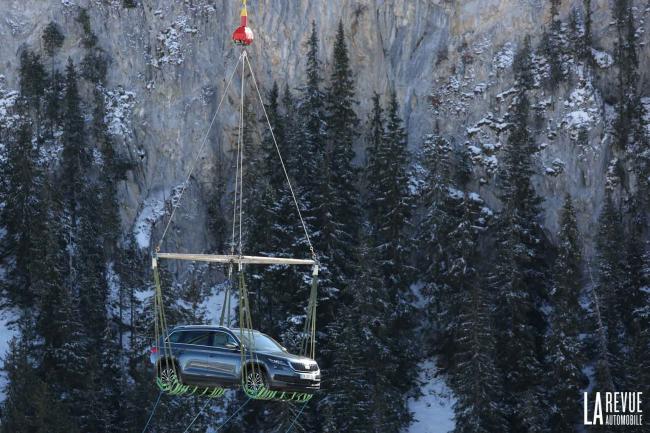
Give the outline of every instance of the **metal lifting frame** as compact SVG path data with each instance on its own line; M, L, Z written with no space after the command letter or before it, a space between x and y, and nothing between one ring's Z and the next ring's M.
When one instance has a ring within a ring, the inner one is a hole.
M309 259L300 259L276 257L258 256L223 255L203 254L173 253L159 253L154 254L154 258L163 259L194 261L208 262L213 263L250 264L279 265L304 265L317 266L316 261Z

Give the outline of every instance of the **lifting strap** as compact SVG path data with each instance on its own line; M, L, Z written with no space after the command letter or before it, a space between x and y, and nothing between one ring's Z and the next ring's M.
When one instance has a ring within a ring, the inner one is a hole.
M314 265L312 273L312 280L308 305L303 336L302 354L312 359L316 358L315 357L316 324L317 293L318 277L318 272L319 270L318 265Z
M170 395L195 395L213 398L222 397L226 389L219 387L204 387L184 385L179 381L180 374L178 370L178 366L173 361L173 353L169 339L169 333L166 320L164 308L164 301L157 258L155 254L152 259L152 268L154 280L154 330L155 340L153 346L161 356L157 368L157 375L156 382L160 390ZM161 374L163 371L167 372L165 376Z

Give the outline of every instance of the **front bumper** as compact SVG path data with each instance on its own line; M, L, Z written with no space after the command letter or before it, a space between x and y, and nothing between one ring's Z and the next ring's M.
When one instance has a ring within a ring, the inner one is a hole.
M312 372L303 372L295 371L289 368L284 368L282 369L273 369L269 376L270 381L269 385L272 390L277 390L295 392L303 392L316 391L320 389L321 375L320 370Z

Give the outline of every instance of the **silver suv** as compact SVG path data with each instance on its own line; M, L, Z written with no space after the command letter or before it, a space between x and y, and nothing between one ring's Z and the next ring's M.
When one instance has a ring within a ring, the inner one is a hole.
M247 387L254 389L264 388L281 391L300 392L311 392L319 389L321 376L319 367L314 359L292 354L272 338L258 331L244 330L245 363L249 366L254 364L256 368L242 369L240 329L208 325L175 326L169 333L168 339L163 343L162 338L158 347L152 347L150 359L161 379L169 379L174 373L170 363L165 362L163 344L168 344L171 349L171 360L175 365L182 384L212 387L236 387L245 380ZM242 370L247 372L248 377L242 378ZM249 341L251 333L253 342Z

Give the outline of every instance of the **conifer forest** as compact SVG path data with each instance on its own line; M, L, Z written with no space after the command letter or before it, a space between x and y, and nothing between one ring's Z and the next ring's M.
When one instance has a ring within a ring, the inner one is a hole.
M0 403L0 433L287 433L517 433L650 432L650 48L648 44L650 1L644 0L151 0L0 0ZM161 310L167 326L219 324L223 310L231 328L253 328L273 337L291 353L300 353L313 306L315 357L321 372L321 386L306 403L249 398L241 389L228 389L220 398L162 393L150 356L157 352ZM312 259L318 264L318 290L310 301L311 268L279 264L234 266L199 261L159 260L154 273L151 260L160 252ZM604 400L613 394L641 399L617 411L617 415L643 416L641 424L620 424ZM255 39L231 42L239 21ZM597 424L596 392L603 395L604 425Z

